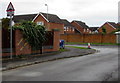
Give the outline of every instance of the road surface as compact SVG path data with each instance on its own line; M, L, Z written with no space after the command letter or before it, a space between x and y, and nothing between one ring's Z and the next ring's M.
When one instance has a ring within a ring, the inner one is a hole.
M116 74L114 80L117 80L118 77L116 71L117 73L118 67L118 47L116 46L95 46L91 48L94 48L101 51L100 52L93 54L88 55L80 57L71 58L59 60L42 63L26 67L16 69L3 72L3 81L104 81L108 80L112 78L112 74L115 72Z

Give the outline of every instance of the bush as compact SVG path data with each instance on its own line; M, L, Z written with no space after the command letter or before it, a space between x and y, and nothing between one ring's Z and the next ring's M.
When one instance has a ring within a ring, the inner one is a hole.
M36 23L29 21L23 21L23 22L18 24L14 26L13 25L13 30L18 29L22 30L23 34L24 37L31 47L35 49L42 49L42 45L43 43L46 39L45 34L46 34L45 27L40 25L37 25Z

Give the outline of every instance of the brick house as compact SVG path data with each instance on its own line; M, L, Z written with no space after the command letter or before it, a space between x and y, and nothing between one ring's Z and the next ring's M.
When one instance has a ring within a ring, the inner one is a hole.
M102 25L102 26L98 28L98 32L100 33L104 32L102 30L104 27L106 30L107 35L108 34L118 29L118 25L114 22L107 22Z
M33 14L21 15L15 15L13 19L14 23L18 23L23 20L30 21L32 21L38 24L38 25L42 25L45 26L48 31L51 31L53 29L59 29L60 30L60 34L64 34L64 25L61 20L57 15L52 14L42 13L41 12L37 14Z
M65 19L61 19L64 24L64 34L72 33L76 33L77 31L75 27L67 20Z
M117 23L118 27L120 27L120 22Z
M91 34L95 34L98 33L98 30L96 30L100 27L90 27L89 29L91 30Z
M91 33L91 30L89 28L84 22L80 21L72 21L71 24L75 27L76 27L77 30L82 34L87 34Z

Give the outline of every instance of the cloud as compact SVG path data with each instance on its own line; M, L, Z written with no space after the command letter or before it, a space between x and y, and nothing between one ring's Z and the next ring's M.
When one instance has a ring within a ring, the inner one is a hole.
M7 5L8 5L10 1L12 2L15 8L15 14L23 14L43 12L47 12L47 8L46 7L45 5L47 2L49 10L48 11L50 13L58 15L60 18L64 18L69 20L70 21L74 20L75 19L79 20L84 21L90 25L91 26L93 26L102 25L100 24L108 20L110 21L114 21L117 22L118 18L117 16L118 12L118 2L119 0L1 0L0 2L3 2L1 3L0 4L0 11L2 11L2 15L0 15L0 17L5 17L6 15L6 11Z

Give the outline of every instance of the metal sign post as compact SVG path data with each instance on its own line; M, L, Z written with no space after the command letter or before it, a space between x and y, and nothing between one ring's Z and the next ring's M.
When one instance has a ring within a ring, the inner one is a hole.
M6 12L7 10L7 16L10 16L10 59L12 59L12 51L13 53L12 48L12 16L14 16L14 11L15 11L13 6L11 2L10 2L8 6Z
M11 54L10 55L10 59L12 59L12 51L13 53L12 48L12 14L10 17L10 50Z

